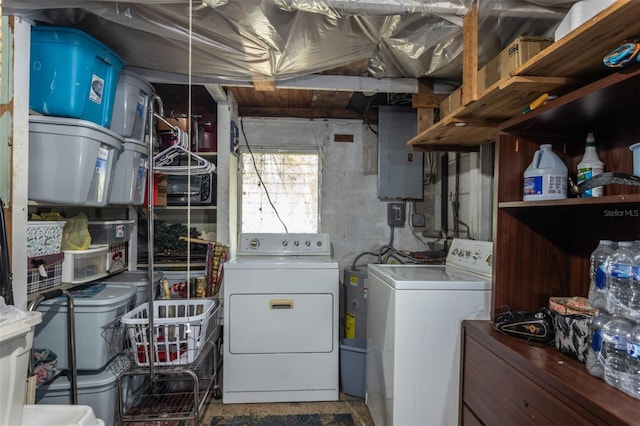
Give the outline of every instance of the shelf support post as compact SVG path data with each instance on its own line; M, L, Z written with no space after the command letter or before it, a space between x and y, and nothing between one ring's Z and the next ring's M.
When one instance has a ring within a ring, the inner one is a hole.
M462 105L466 105L469 103L478 99L478 30L478 8L476 0L463 20L463 68L462 83L463 87L462 94Z
M417 109L417 132L418 134L432 126L435 118L434 109L435 108L439 107L440 97L434 96L434 82L430 79L422 78L418 80L418 94L412 96L413 107Z

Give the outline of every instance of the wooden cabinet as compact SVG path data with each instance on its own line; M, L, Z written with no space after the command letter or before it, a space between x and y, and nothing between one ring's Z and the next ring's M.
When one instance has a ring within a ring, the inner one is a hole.
M551 296L587 296L589 284L589 257L600 239L623 240L640 240L640 186L606 185L605 196L596 198L569 198L562 200L522 202L523 174L540 145L550 143L572 173L583 156L587 132L594 132L599 156L605 164L605 170L632 174L632 154L628 147L640 139L640 121L637 116L640 106L640 65L616 72L558 98L527 114L510 119L499 126L496 145L495 182L492 318L508 309L534 312L547 304ZM494 330L492 321L463 323L461 410L462 424L635 424L640 417L640 402L587 373L584 364L558 351L553 346L542 346L511 336L501 335Z
M588 374L583 364L553 348L500 334L493 329L492 324L486 321L465 321L463 325L463 338L462 361L465 368L461 377L462 389L461 425L488 424L536 425L549 424L569 425L590 424L608 424L613 425L636 424L640 416L640 402L633 398L607 385L601 380Z
M534 310L547 305L550 296L586 296L588 292L588 259L600 239L610 239L615 241L640 239L640 186L606 185L604 198L569 198L565 200L522 202L523 174L541 143L550 143L573 174L583 154L587 132L595 132L598 153L607 170L632 174L632 153L628 148L640 138L640 122L637 118L637 112L640 107L640 66L633 69L622 70L559 98L528 114L519 116L500 125L496 151L495 179L497 199L494 233L494 276L493 307L498 310L506 306L516 310Z

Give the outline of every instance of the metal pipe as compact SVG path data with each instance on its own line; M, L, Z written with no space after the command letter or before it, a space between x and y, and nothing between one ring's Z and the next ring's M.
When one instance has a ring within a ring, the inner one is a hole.
M67 299L67 323L68 345L68 361L71 372L71 374L69 378L71 387L71 405L78 405L77 376L76 354L75 333L74 306L73 296L65 289L63 293Z
M441 231L443 235L448 235L448 155L445 151L441 158Z
M454 237L459 237L459 220L458 222L459 214L459 196L460 174L460 153L455 153L455 188L454 193L452 199L452 209L454 221Z
M6 305L14 305L13 289L11 267L9 253L9 248L6 225L3 199L0 199L0 296L4 298Z
M154 364L155 360L154 341L155 336L154 329L153 289L154 281L153 273L154 271L154 255L153 251L154 245L154 202L153 195L154 177L153 144L153 124L155 116L155 106L158 105L158 112L160 116L164 116L164 107L161 99L158 95L154 94L151 99L150 103L148 124L149 123L148 141L149 157L149 163L147 185L147 190L148 218L147 222L148 228L148 245L147 249L148 255L148 280L149 284L148 291L148 314L149 338L150 342L149 347L149 374L151 382L155 382L155 373Z

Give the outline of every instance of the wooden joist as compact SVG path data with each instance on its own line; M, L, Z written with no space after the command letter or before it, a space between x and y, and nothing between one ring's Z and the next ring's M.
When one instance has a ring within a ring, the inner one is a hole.
M271 77L259 75L254 75L252 78L254 89L258 91L263 91L272 92L276 90L275 80Z

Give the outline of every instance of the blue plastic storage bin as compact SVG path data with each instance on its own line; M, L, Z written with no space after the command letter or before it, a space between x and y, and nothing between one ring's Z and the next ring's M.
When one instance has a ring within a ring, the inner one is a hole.
M31 33L30 109L45 115L83 119L109 128L111 121L116 90L120 73L124 65L123 60L114 52L105 45L82 31L73 28L46 26L33 26Z
M340 345L340 378L342 390L345 394L361 398L365 398L366 390L366 339L342 339Z

